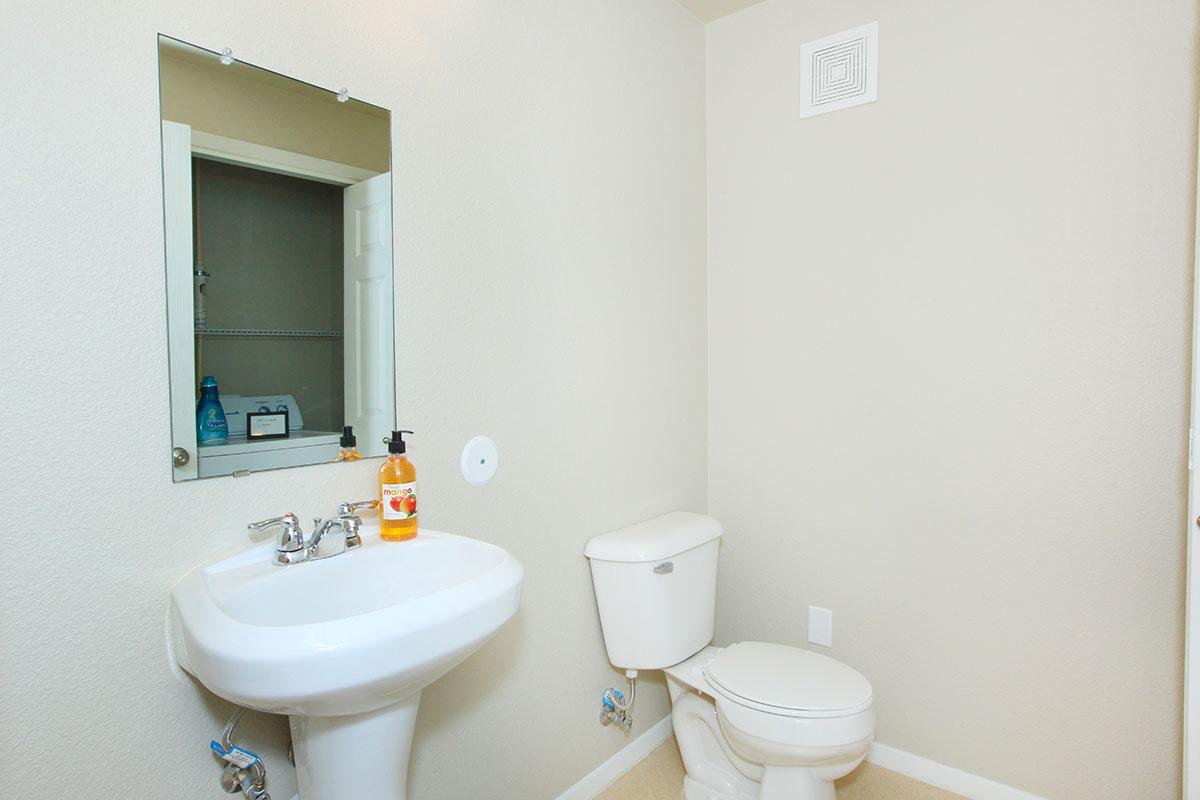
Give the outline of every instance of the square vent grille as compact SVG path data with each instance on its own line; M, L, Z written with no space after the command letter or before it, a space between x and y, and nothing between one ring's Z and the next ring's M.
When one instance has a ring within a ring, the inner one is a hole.
M807 117L877 101L877 60L878 22L868 24L802 45L801 50L801 117Z

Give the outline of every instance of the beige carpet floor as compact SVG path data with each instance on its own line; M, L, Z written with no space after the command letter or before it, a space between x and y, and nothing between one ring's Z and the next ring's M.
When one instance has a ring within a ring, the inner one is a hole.
M684 771L675 741L672 737L598 796L595 800L680 800ZM865 762L859 768L836 784L838 800L964 800L958 795L920 782Z

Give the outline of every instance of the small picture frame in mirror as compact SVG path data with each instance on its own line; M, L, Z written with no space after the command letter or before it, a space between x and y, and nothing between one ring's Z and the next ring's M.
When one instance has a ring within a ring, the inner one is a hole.
M289 425L288 412L284 410L271 412L251 412L246 414L247 432L247 440L288 438L290 432Z

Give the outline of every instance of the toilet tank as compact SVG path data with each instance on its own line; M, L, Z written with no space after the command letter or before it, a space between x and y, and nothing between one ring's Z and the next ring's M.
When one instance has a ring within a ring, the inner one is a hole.
M678 511L623 529L597 536L589 540L584 553L589 559L604 640L611 664L622 669L659 669L677 664L705 647L713 637L719 539L723 532L719 521L700 514Z

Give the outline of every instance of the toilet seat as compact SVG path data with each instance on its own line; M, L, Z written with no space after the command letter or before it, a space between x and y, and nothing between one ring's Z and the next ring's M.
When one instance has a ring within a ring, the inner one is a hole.
M706 681L712 691L721 727L734 750L750 761L768 766L801 766L852 753L864 754L874 732L875 717L871 684L854 669L831 658L802 649L769 643L743 642L725 649L705 667Z
M858 671L832 658L798 648L764 642L742 642L726 648L705 666L706 681L718 696L743 707L778 716L809 719L835 718L854 716L870 708L874 698L871 685Z

